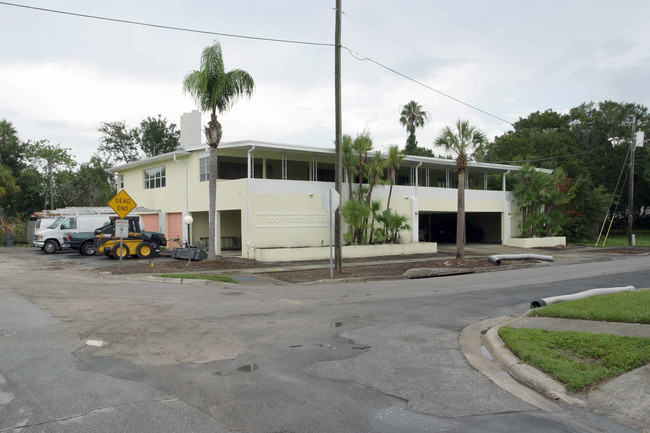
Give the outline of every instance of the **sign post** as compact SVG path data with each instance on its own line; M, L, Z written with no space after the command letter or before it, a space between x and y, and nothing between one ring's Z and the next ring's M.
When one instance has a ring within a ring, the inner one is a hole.
M120 219L115 221L115 235L120 238L120 252L119 259L120 273L122 269L122 258L124 250L123 239L128 236L128 222L125 218L137 205L135 201L130 197L126 191L123 189L109 200L108 204L118 215Z
M330 242L330 278L333 278L333 236L334 216L333 214L340 205L340 195L335 189L331 188L323 195L322 203L322 207L327 211L328 217L328 222Z

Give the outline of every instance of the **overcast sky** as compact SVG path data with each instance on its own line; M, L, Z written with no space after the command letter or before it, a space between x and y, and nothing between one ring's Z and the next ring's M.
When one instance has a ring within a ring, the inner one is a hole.
M360 58L368 58L427 86L415 83L369 61L356 60L346 49L342 53L343 132L354 135L368 127L376 149L383 150L394 143L404 147L407 133L399 123L400 108L413 99L431 114L431 122L416 134L420 146L433 148L433 141L442 128L460 118L468 118L491 138L512 128L507 124L538 110L566 111L584 102L610 100L650 105L650 2L646 0L481 1L441 0L343 0L342 44ZM297 45L160 29L45 12L0 4L0 117L13 123L22 141L46 139L69 149L79 162L88 161L99 145L97 129L101 122L125 120L131 128L147 117L161 115L178 126L181 114L197 108L191 97L182 93L182 79L198 66L202 49L218 39L222 46L226 70L240 68L252 74L257 88L251 100L242 100L221 118L224 142L247 139L332 148L334 137L334 47ZM214 32L334 44L335 0L155 0L14 0L18 4L139 22ZM489 113L485 114L432 90L436 90Z

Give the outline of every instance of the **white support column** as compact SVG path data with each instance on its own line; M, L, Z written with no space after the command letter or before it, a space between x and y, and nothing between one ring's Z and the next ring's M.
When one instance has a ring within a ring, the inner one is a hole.
M286 151L283 150L282 153L282 180L287 180L287 158Z

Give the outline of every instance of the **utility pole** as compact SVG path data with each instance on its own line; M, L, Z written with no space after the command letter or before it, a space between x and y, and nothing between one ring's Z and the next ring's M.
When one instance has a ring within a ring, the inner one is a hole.
M334 232L335 240L335 249L334 253L335 259L335 268L338 273L342 270L342 236L341 229L342 225L341 216L341 208L343 203L342 182L342 122L341 99L341 4L342 0L336 0L335 41L335 132L336 136L335 141L335 189L341 198L340 204L335 213L335 228Z
M636 133L635 129L636 125L636 117L634 114L632 117L632 128L631 141L630 154L631 152L630 161L630 172L629 187L628 210L628 230L627 237L628 247L633 245L632 239L633 235L633 200L634 178L635 151L636 147Z

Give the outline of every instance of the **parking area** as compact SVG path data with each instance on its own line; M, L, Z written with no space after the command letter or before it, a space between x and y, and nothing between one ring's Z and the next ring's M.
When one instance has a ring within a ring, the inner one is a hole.
M25 247L23 248L5 248L3 253L15 254L19 254L33 259L44 265L51 264L64 263L68 265L75 265L84 268L94 269L109 266L113 266L119 263L119 260L109 258L102 254L98 254L91 256L85 256L78 253L77 250L67 249L60 250L52 254L46 254L36 247ZM171 258L171 251L167 250L162 250L159 257L147 259L127 258L123 258L124 262L132 263L138 261L144 261L147 263L159 264L178 260Z

